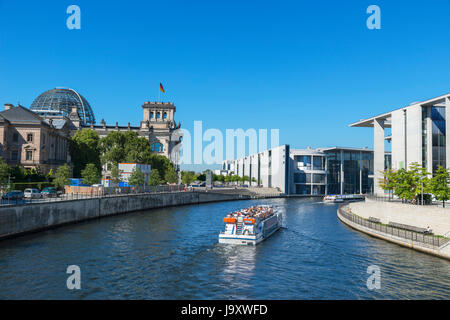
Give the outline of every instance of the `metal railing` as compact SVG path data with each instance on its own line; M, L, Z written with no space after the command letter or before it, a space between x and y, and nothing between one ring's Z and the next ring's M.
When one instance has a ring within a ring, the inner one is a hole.
M0 206L8 206L32 204L50 202L79 200L84 199L119 196L146 194L154 194L170 192L191 192L195 190L187 188L183 185L161 185L159 186L131 187L104 187L95 189L91 188L89 192L83 192L56 194L47 196L40 198L25 198L17 200L11 200L5 199L0 201Z
M396 236L404 239L418 242L422 243L436 247L440 247L450 241L450 239L440 236L433 235L402 229L387 225L371 221L354 214L346 211L341 207L337 210L339 210L340 215L350 221L365 227L390 235Z
M387 202L392 202L408 204L417 205L421 205L421 200L420 195L417 200L411 200L413 201L406 200L391 196L386 195L382 196L373 194L369 194L365 196L367 198L374 201ZM430 203L426 203L426 200L424 200L424 206L428 206L428 207L432 206L437 207L444 207L442 201L433 201ZM450 208L450 203L446 202L445 209Z

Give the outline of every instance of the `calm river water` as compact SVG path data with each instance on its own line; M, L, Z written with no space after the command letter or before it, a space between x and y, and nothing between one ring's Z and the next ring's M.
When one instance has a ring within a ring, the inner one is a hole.
M336 216L337 205L320 203L317 199L272 199L268 200L227 202L167 208L111 217L68 226L0 242L0 299L373 299L450 299L450 262L373 238L351 229L339 222ZM229 211L259 203L271 203L284 213L284 228L256 247L219 245L216 237L223 228L222 218ZM68 290L66 286L68 265L78 265L81 270L81 290ZM377 265L381 270L381 289L372 291L367 288L367 267Z

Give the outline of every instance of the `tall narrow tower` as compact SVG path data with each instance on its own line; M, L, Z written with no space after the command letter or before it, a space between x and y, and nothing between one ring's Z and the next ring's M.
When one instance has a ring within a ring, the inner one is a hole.
M181 144L182 136L180 133L180 124L176 125L174 118L176 108L173 103L153 102L146 102L142 105L143 111L143 119L140 126L140 129L148 139L151 146L152 152L166 156L172 161L177 169L179 168L179 151Z

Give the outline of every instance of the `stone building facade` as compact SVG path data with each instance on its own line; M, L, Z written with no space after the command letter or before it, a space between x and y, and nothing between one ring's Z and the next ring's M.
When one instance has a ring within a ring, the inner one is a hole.
M176 124L174 117L176 110L174 103L152 102L146 102L142 105L143 117L139 126L119 126L117 121L115 125L107 125L103 119L100 124L96 124L92 121L88 124L83 120L80 105L88 105L87 100L77 102L60 96L56 89L44 93L51 96L42 98L41 94L36 100L43 101L41 105L35 101L33 104L36 110L40 110L41 114L19 105L15 107L10 104L5 104L5 110L0 113L0 155L9 166L21 165L25 168L39 168L44 174L66 163L71 164L69 152L69 140L79 129L90 128L96 131L101 138L113 131L132 131L137 132L139 136L144 137L149 141L152 152L169 158L178 171L182 136L180 123ZM65 102L64 112L50 109L58 107L56 100ZM107 178L108 172L106 165L103 173ZM48 101L53 102L51 106L46 105ZM46 110L44 115L42 110Z
M5 104L5 110L0 113L0 155L8 165L13 166L21 165L25 168L38 168L44 173L48 173L51 169L56 170L58 166L66 163L70 163L70 158L68 149L69 137L74 127L67 117L60 117L52 119L45 119L28 109L20 105L15 107L10 104Z
M142 106L143 114L143 118L139 126L131 126L129 122L127 126L119 126L118 122L114 125L109 125L102 119L100 125L92 124L88 126L83 126L77 117L75 110L70 114L69 118L76 127L73 134L80 128L90 128L94 130L99 134L100 138L104 137L109 133L113 131L123 131L121 132L132 131L137 132L139 136L144 137L149 140L152 152L165 156L171 160L177 170L179 169L180 153L182 134L180 129L181 123L176 124L174 117L176 110L174 103L154 102L145 102Z

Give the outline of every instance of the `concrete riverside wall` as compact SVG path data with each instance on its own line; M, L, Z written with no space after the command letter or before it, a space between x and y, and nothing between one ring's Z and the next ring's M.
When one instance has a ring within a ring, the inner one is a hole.
M69 223L73 223L96 218L123 213L164 207L222 201L249 199L238 194L226 194L198 192L167 192L169 193L148 194L126 195L107 197L50 202L46 202L11 206L0 207L0 239L13 236L45 229Z
M419 242L406 239L382 232L382 231L372 229L359 224L349 220L339 212L342 210L348 210L350 205L346 205L338 208L337 215L338 219L344 223L352 228L378 238L406 247L429 254L433 255L450 260L450 242L445 244L440 247L435 247Z
M386 224L393 222L424 228L430 227L435 235L444 235L449 236L450 230L450 208L441 208L433 206L424 206L405 204L394 202L384 202L372 200L366 198L366 202L358 202L350 203L348 207L351 211L353 213L363 218L374 217L380 219L380 222Z

